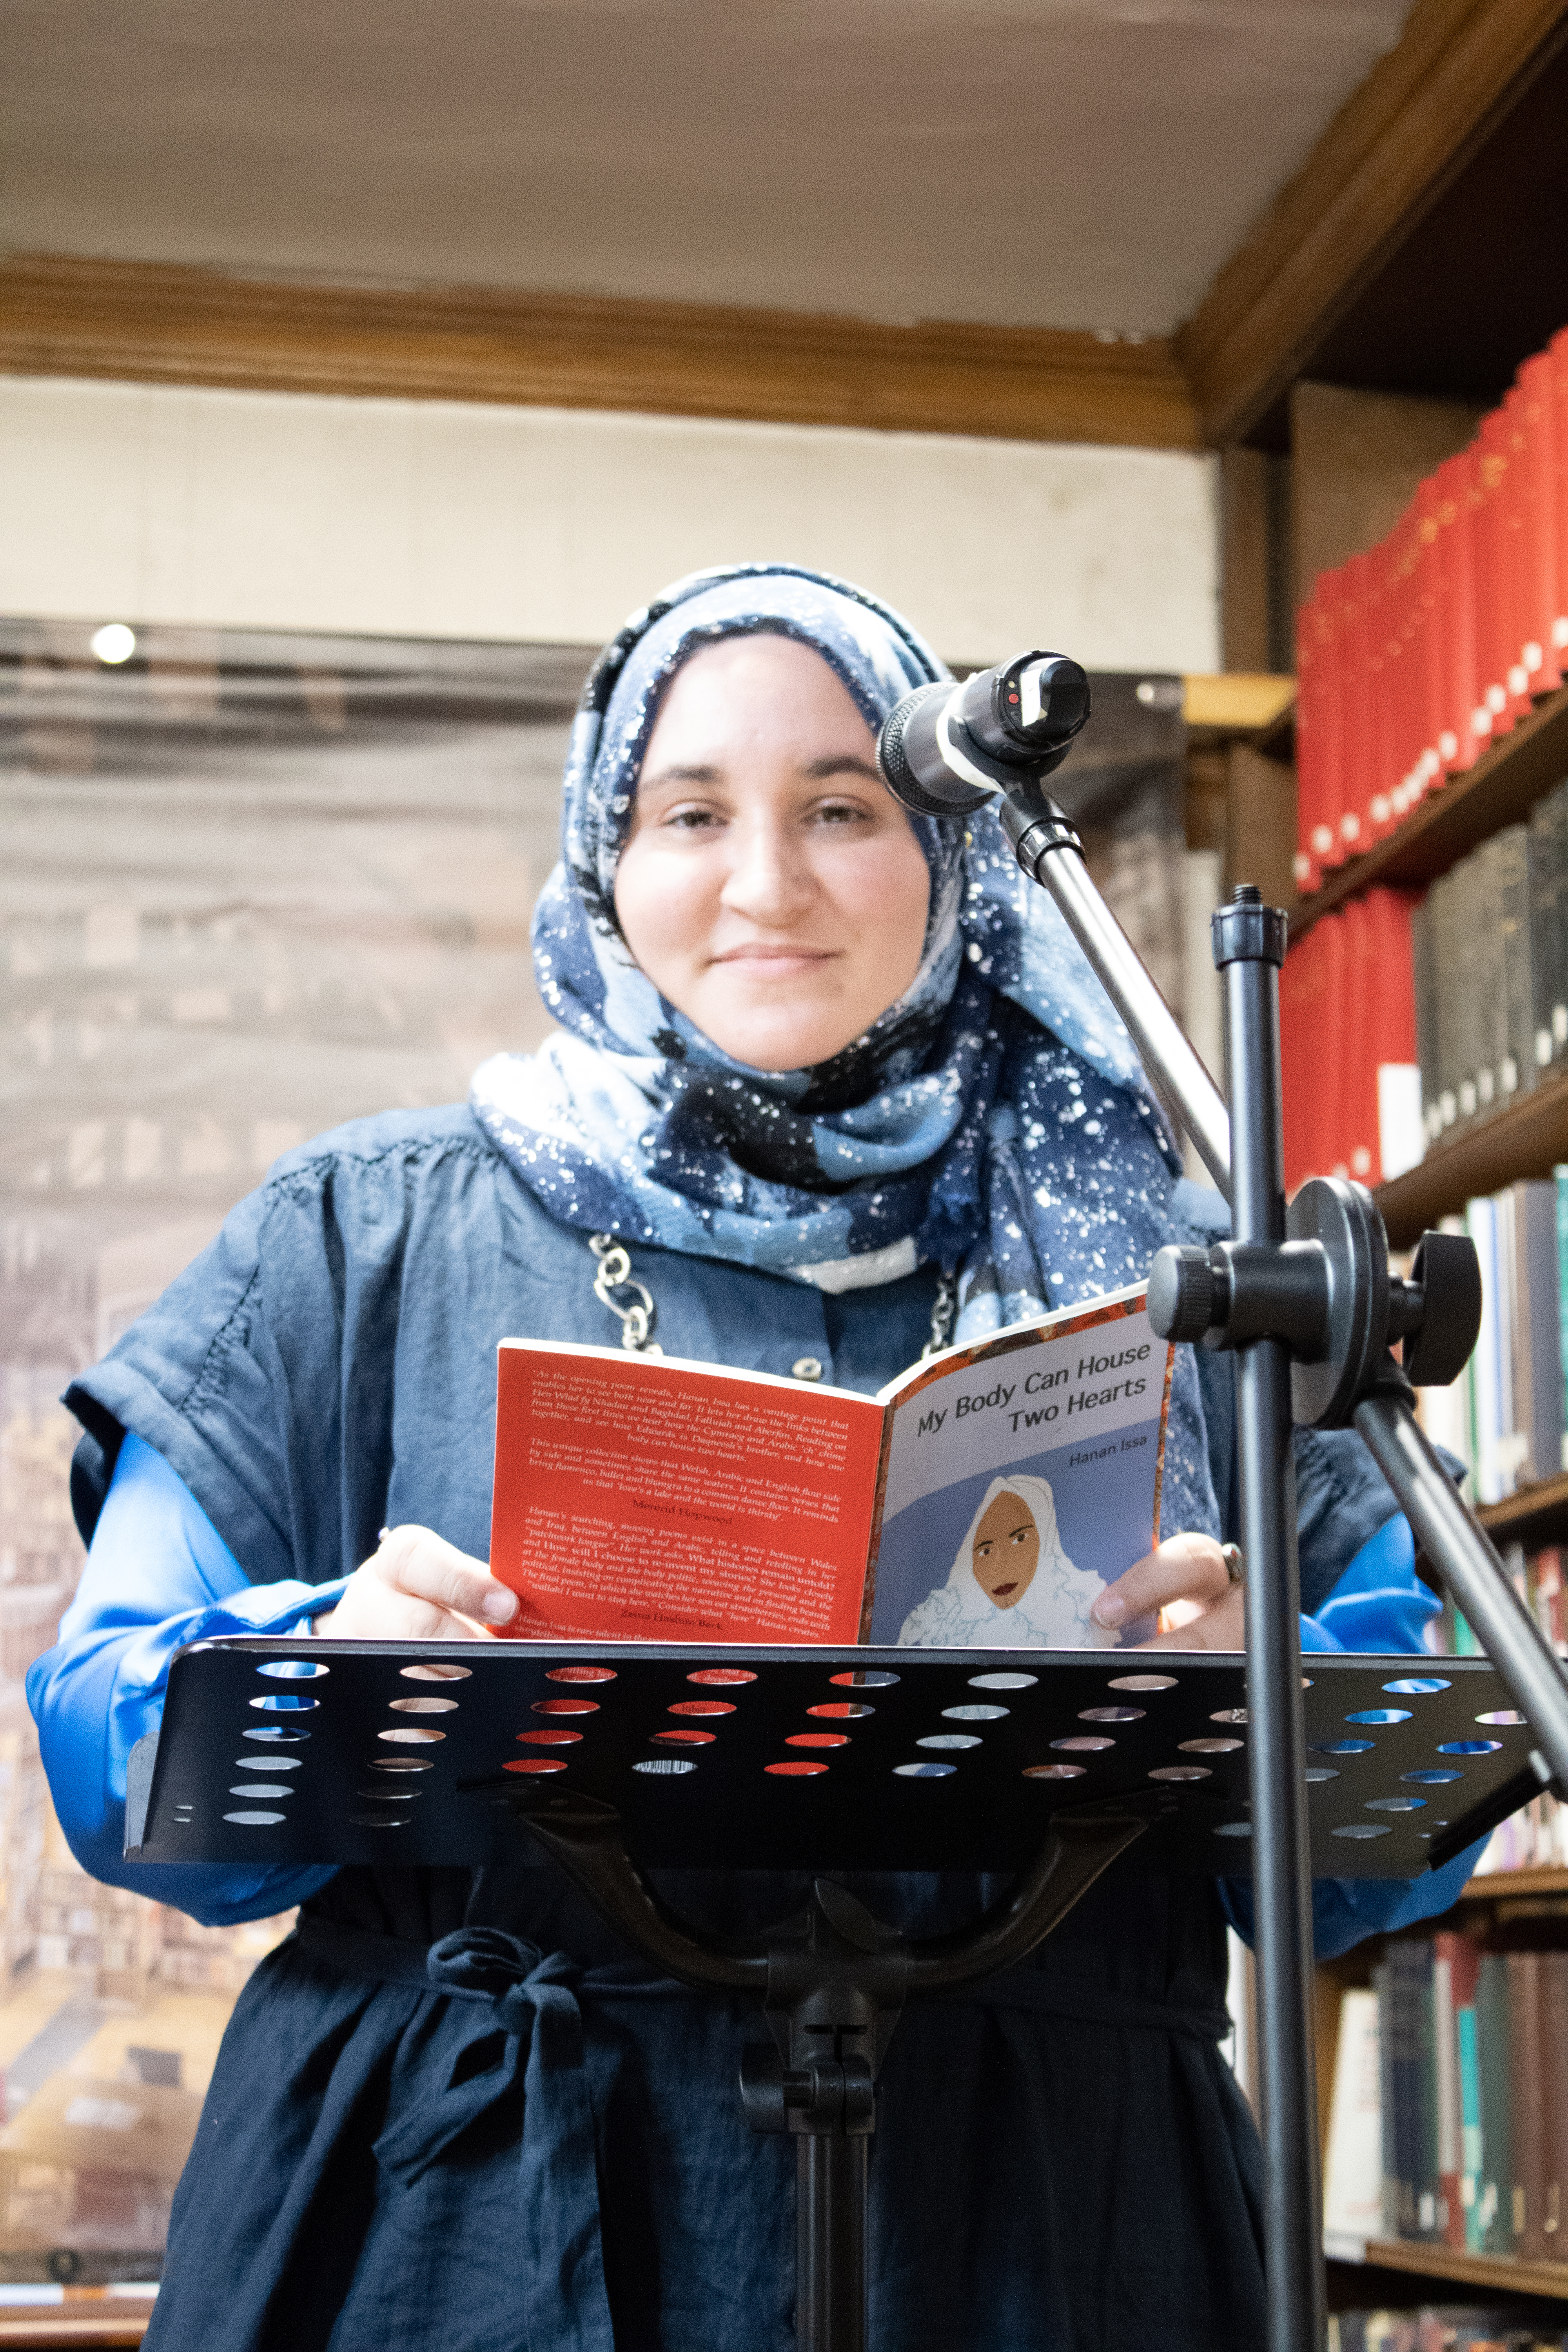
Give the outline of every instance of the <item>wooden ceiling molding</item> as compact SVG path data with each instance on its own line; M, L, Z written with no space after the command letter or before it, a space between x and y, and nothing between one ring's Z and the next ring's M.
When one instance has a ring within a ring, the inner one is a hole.
M553 406L1175 449L1198 446L1194 405L1168 341L941 321L903 324L767 310L450 289L337 286L221 274L187 267L16 255L0 260L0 372L319 393Z
M1175 338L1175 350L1193 390L1204 441L1222 448L1244 440L1306 368L1318 343L1568 37L1568 0L1417 0L1400 39L1342 109L1298 174L1217 276L1198 310Z

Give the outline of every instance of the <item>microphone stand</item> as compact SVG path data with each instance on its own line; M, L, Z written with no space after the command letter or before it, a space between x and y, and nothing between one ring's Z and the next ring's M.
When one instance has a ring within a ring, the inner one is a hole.
M1157 1254L1151 1275L1149 1318L1163 1338L1236 1351L1241 1544L1244 1549L1265 2208L1267 2352L1321 2352L1326 2328L1311 2006L1312 1934L1300 1672L1292 1426L1356 1428L1537 1739L1517 1798L1568 1788L1568 1676L1415 1418L1413 1384L1447 1385L1464 1368L1479 1332L1480 1281L1473 1244L1454 1235L1426 1234L1408 1282L1388 1271L1386 1234L1369 1191L1342 1179L1314 1179L1284 1203L1278 983L1287 942L1287 917L1246 885L1213 918L1213 955L1223 975L1229 1110L1089 875L1076 830L1038 781L1008 784L1000 820L1026 874L1049 893L1107 991L1151 1071L1233 1206L1233 1237L1212 1249L1169 1247ZM1388 1350L1403 1340L1403 1367Z

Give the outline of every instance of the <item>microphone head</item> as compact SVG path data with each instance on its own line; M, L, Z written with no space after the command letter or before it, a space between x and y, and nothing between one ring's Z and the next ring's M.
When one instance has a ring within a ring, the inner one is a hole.
M982 789L954 774L940 745L937 729L945 709L964 690L949 680L915 689L894 707L879 731L877 746L878 765L888 788L902 804L918 814L942 818L963 818L994 798L995 787Z

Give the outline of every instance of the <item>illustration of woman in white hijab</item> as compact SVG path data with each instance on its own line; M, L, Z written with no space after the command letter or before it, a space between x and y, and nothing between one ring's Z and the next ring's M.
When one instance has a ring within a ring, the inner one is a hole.
M909 1613L898 1637L899 1646L1038 1646L1067 1648L1113 1646L1119 1634L1099 1625L1089 1613L1103 1580L1074 1566L1060 1545L1052 1488L1043 1478L1016 1475L992 1480L961 1545L945 1585L934 1590Z

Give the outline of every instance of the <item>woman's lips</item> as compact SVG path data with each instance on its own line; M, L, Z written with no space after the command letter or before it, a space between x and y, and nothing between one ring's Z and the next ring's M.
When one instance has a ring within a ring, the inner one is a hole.
M1018 1591L1018 1584L1016 1580L993 1588L993 1600L1001 1600Z

